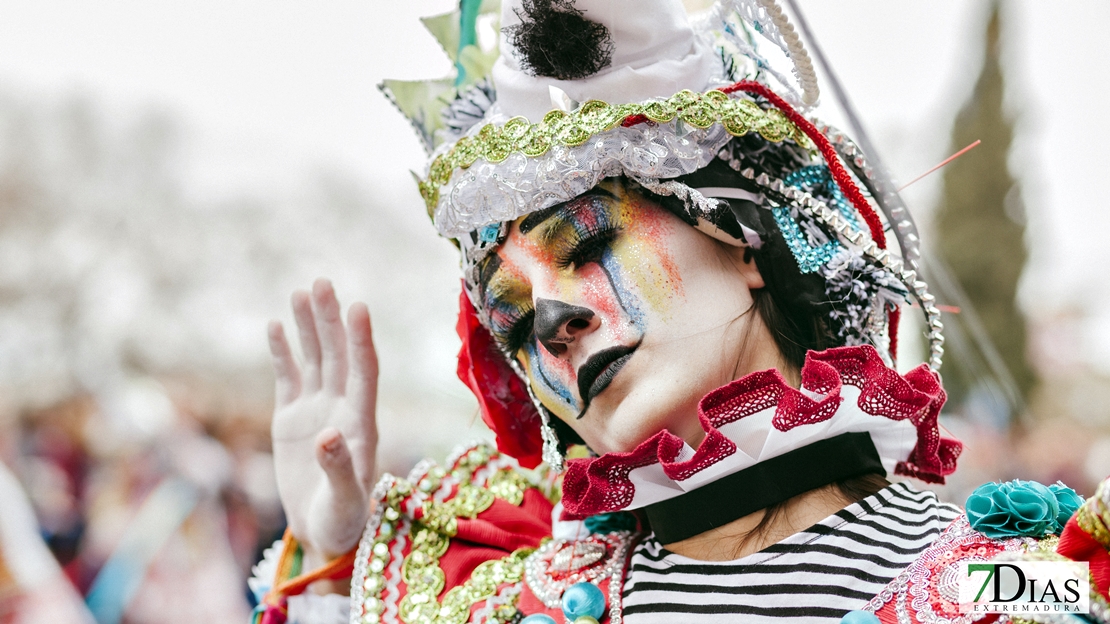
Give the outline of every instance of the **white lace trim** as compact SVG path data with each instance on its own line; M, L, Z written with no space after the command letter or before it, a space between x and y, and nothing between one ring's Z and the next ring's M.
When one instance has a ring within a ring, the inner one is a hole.
M681 138L675 129L676 122L655 124L641 124L631 127L620 126L593 136L584 144L576 147L554 146L543 156L532 158L516 152L498 164L479 160L467 169L455 171L440 193L440 200L434 213L434 221L439 234L451 238L457 238L487 225L511 220L574 198L592 188L602 179L623 174L636 180L673 178L691 173L709 164L731 135L720 125L689 131ZM495 122L502 123L507 120L493 118Z

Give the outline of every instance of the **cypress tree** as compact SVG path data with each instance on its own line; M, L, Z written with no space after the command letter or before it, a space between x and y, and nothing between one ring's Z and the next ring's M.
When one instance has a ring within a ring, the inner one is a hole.
M1003 110L1004 78L1000 62L1000 2L994 1L991 5L984 41L983 63L971 97L962 107L952 128L951 143L953 152L980 138L983 143L944 169L943 196L935 217L935 243L937 251L963 289L1022 395L1026 399L1037 379L1026 358L1026 322L1016 303L1017 286L1027 255L1024 239L1024 213L1019 186L1009 172L1007 158L1012 142L1013 124ZM974 368L951 352L941 371L954 406L961 403L976 384Z

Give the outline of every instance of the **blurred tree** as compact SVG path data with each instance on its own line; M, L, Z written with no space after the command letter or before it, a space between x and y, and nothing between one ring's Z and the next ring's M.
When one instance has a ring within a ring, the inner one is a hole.
M1012 178L1007 165L1007 156L1012 142L1013 124L1003 107L1005 89L1000 60L1001 3L994 1L991 5L984 41L983 64L971 97L958 114L953 127L951 144L954 152L979 138L983 144L944 169L942 200L935 216L935 243L938 252L962 287L1023 397L1027 397L1036 382L1035 374L1026 359L1026 324L1016 301L1017 286L1027 255L1024 239L1024 211L1019 184ZM974 392L979 381L974 362L966 358L952 357L946 360L942 373L953 404L961 404Z

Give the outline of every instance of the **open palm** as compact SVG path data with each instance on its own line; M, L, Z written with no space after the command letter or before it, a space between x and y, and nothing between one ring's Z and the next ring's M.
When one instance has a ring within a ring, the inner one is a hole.
M314 283L312 292L296 291L291 298L303 356L302 365L297 365L280 321L269 325L269 340L276 376L276 396L272 427L273 448L278 488L290 528L304 549L306 571L349 550L357 543L370 512L369 494L374 481L377 434L375 415L378 369L367 306L357 302L349 308L347 327L343 324L338 301L331 283L321 278Z

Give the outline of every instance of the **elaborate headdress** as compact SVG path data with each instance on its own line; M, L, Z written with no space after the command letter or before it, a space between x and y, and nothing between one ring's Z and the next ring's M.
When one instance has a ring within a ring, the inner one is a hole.
M757 249L772 238L790 252L799 273L819 275L823 290L812 304L822 306L832 332L843 345L872 345L883 362L894 358L900 304L912 296L926 313L930 346L928 378L934 377L943 353L939 311L914 269L917 250L909 215L879 192L864 154L844 134L805 115L818 101L816 75L801 41L775 0L722 0L692 21L679 0L505 0L500 9L490 0L462 0L458 11L424 21L456 63L456 75L435 82L386 81L381 88L410 119L430 152L430 162L418 185L438 232L457 241L463 255L464 291L459 329L465 342L458 372L478 396L484 418L497 435L500 448L530 466L543 459L561 464L547 411L534 400L515 361L501 356L487 331L490 320L480 304L478 271L484 258L503 241L513 220L581 195L606 177L623 176L670 203L680 217L711 236ZM920 377L902 391L932 425L933 446L907 471L938 480L954 467L954 456L936 461L935 417L944 393ZM756 34L780 48L793 63L793 80L775 71L755 49ZM479 24L495 25L498 43L481 46ZM889 460L891 467L912 465L902 442ZM889 249L886 232L893 230L900 249Z

